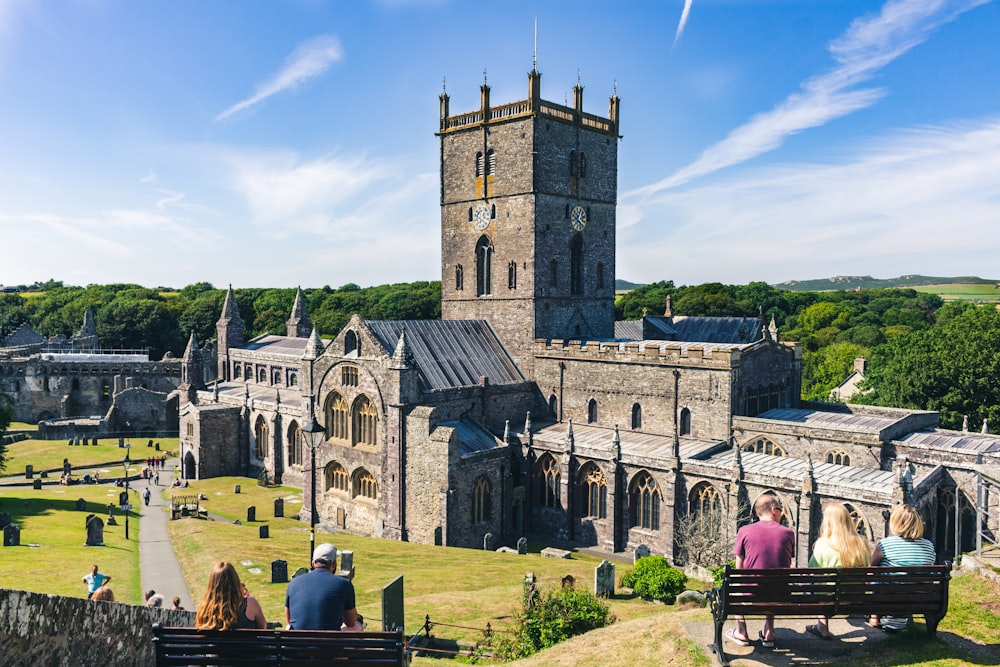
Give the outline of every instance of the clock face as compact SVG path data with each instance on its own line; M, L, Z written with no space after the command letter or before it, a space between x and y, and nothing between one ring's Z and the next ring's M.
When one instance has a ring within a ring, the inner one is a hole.
M572 208L570 212L570 221L573 228L577 231L582 231L585 227L587 223L587 214L585 209L581 206L577 205Z
M491 216L490 208L484 204L479 204L473 211L473 216L472 223L477 230L483 230L487 228L490 222Z

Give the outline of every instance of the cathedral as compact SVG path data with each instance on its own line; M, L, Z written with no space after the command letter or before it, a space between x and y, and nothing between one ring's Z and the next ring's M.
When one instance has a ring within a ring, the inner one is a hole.
M887 534L889 509L901 501L918 507L942 558L974 548L981 533L994 540L1000 526L1000 438L989 434L939 430L937 412L801 402L802 346L780 340L775 324L759 318L674 316L668 300L662 314L631 321L614 320L617 177L620 99L610 97L607 117L583 111L583 86L575 85L571 107L541 97L541 74L531 71L526 99L494 106L484 83L478 110L452 115L447 93L440 96L441 321L370 321L356 315L330 339L319 336L298 292L283 336L266 334L247 341L231 287L217 325L214 369L208 369L193 336L182 361L179 405L182 475L188 479L243 474L304 489L303 519L314 509L321 524L352 534L470 548L512 544L523 536L622 553L643 545L676 561L694 560L704 541L727 542L761 493L777 494L797 538L797 565L805 565L826 502L847 502L860 532L873 541ZM323 429L322 442L312 451L302 428L317 422Z

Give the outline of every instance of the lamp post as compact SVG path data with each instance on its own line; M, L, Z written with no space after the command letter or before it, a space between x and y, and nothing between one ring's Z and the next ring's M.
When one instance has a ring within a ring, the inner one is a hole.
M311 414L308 420L301 429L303 435L306 439L311 453L311 488L310 511L310 547L309 558L310 564L315 547L315 525L317 521L316 496L316 477L315 473L316 463L316 450L322 443L325 437L325 430Z
M124 471L124 486L125 490L119 500L124 500L125 502L121 503L124 515L125 515L125 539L129 541L129 498L128 493L129 489L128 468L131 462L129 450L130 449L126 448L126 454L122 463Z

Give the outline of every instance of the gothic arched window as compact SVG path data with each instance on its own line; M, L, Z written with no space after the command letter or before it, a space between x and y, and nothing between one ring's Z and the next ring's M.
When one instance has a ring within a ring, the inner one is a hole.
M484 172L484 161L482 152L477 152L475 158L475 175L477 178L483 176Z
M377 500L378 496L378 486L373 474L363 468L359 468L353 475L352 494L353 497L359 497Z
M842 450L835 450L827 453L826 458L826 462L832 464L847 466L851 465L849 454Z
M353 354L358 357L361 353L360 349L361 345L360 339L355 331L349 330L345 333L344 344L344 356Z
M349 438L348 417L348 407L344 398L336 392L332 392L327 398L325 407L326 421L326 438L331 438L341 440L346 440Z
M585 154L586 153L580 152L579 157L579 174L581 178L586 177L587 162Z
M255 449L254 453L257 459L264 459L266 454L266 448L269 432L269 428L263 416L258 416L255 425L254 433L255 437Z
M496 173L496 155L495 150L491 148L487 151L486 158L486 175L492 175Z
M632 405L631 416L631 426L632 430L638 430L642 428L642 409L640 403L636 403Z
M583 245L582 234L576 233L570 243L570 280L571 294L578 295L583 293Z
M575 150L570 152L569 162L570 172L571 176L577 176L577 154Z
M296 422L292 422L289 427L288 434L288 449L287 460L289 465L301 465L302 461L302 447L303 439L302 432L299 426Z
M557 410L558 406L558 402L557 398L555 394L551 394L548 401L549 409L552 417L558 417L558 412Z
M780 446L773 443L769 440L765 438L761 438L753 442L749 443L743 447L744 451L776 456L785 456L785 452Z
M591 398L588 402L587 407L587 423L596 423L598 419L598 407L596 399Z
M629 488L630 526L653 530L659 530L660 515L660 494L655 481L648 472L643 471L634 478Z
M680 411L679 422L679 435L691 435L691 410L685 407Z
M517 267L515 261L511 261L508 266L508 289L512 290L517 288Z
M607 483L604 474L594 462L589 462L581 468L577 483L580 517L607 518Z
M489 238L484 235L479 240L476 247L477 277L477 296L491 295L492 291L491 277L492 271L493 246Z
M490 485L488 480L485 476L481 476L476 480L473 492L473 522L478 523L488 521L491 515L490 508Z
M560 471L559 466L551 455L546 454L539 460L536 475L537 502L540 506L557 508L561 507L560 494Z
M717 489L711 484L707 482L701 482L693 488L690 495L689 512L693 521L699 526L699 530L713 531L722 525L722 506L721 497Z
M459 291L464 290L464 270L462 264L457 264L455 268L455 289Z
M348 475L346 469L340 464L336 462L329 462L324 470L325 488L328 491L332 490L346 493L349 491L348 484Z
M374 446L378 444L377 426L378 422L377 412L375 406L366 396L362 395L354 402L352 413L352 444L356 445L360 444Z

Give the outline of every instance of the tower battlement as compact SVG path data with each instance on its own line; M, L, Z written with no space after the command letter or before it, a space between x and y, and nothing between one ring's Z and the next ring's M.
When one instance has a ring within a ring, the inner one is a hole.
M613 361L617 363L652 363L673 366L694 365L699 367L734 368L740 365L743 352L758 345L759 343L738 345L665 341L618 341L535 339L533 355L537 358L552 358L599 361Z

